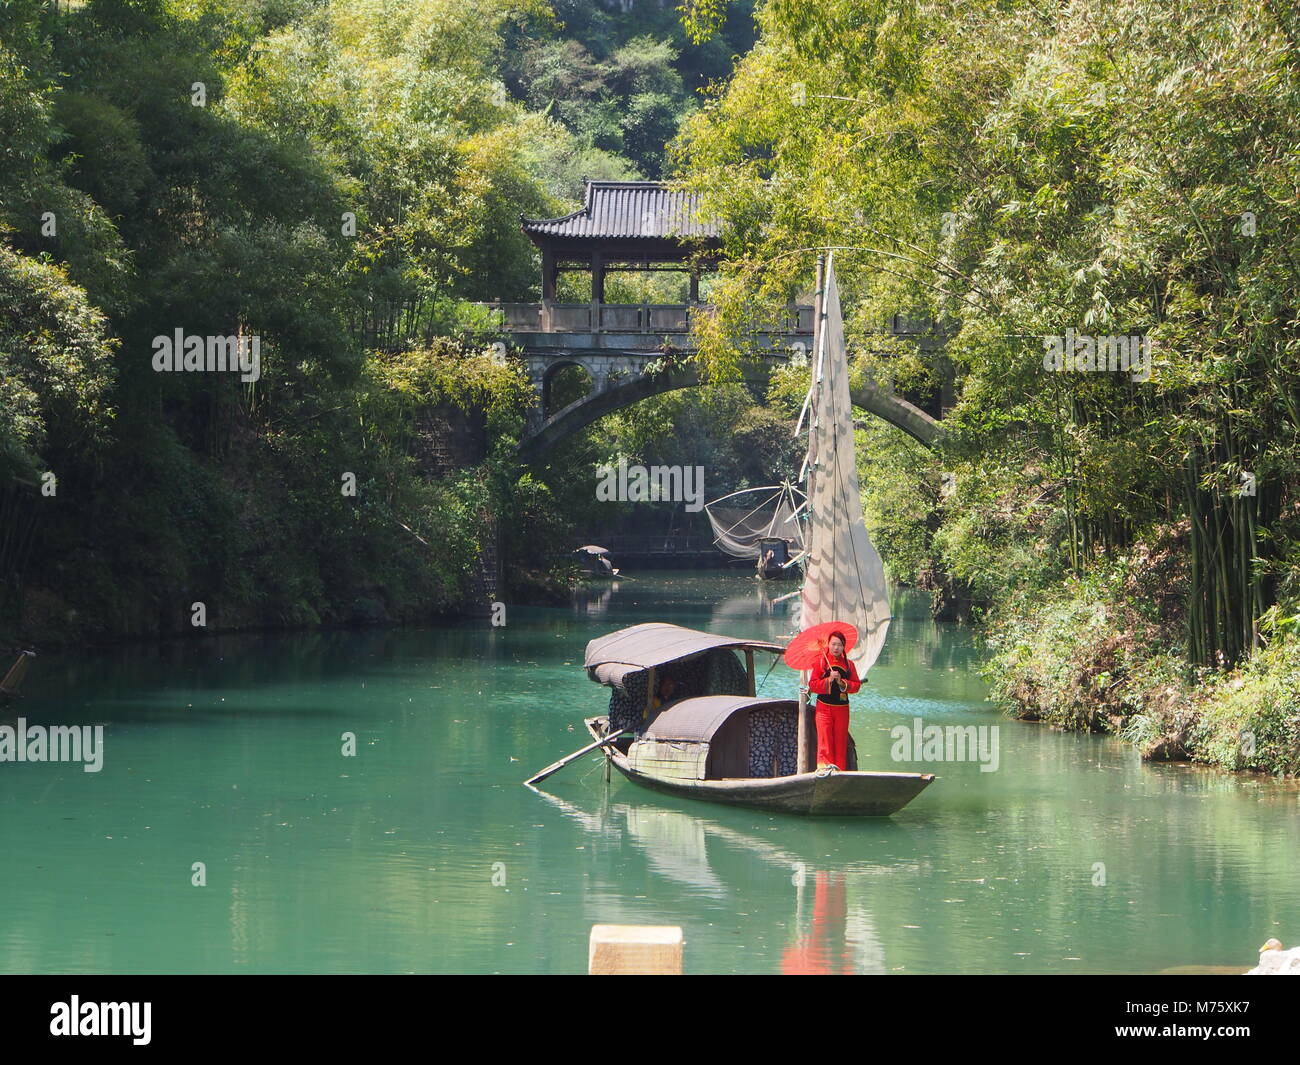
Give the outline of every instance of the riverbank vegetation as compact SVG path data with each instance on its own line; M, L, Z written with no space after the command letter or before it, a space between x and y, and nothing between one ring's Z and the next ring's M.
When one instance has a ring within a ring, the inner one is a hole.
M592 484L596 455L573 450L585 476L519 477L510 457L533 394L516 362L491 358L466 327L475 320L465 301L535 297L539 269L518 214L556 215L576 207L584 176L654 176L696 86L723 72L743 38L692 48L672 10L501 0L466 5L443 0L99 0L70 4L15 0L0 10L0 500L0 639L46 647L192 631L199 613L208 629L410 621L482 603L479 556L499 537L507 576L553 588L556 552L569 543L581 507L562 506L573 482ZM157 373L155 337L259 338L259 363L253 373Z
M532 282L528 250L514 220L520 205L541 210L556 202L533 142L563 149L562 130L539 139L534 128L545 120L493 95L492 52L515 7L501 3L457 14L452 5L294 4L95 2L69 7L18 1L0 11L0 122L8 155L0 174L6 316L0 351L6 397L0 416L6 512L4 628L42 646L190 631L197 616L208 629L404 620L450 610L467 598L490 510L489 479L480 471L437 480L416 476L406 397L427 346L451 332L459 305L491 262L502 295L522 295ZM259 337L259 364L248 373L157 373L154 337ZM427 402L517 409L527 390L515 374L463 378L476 363L471 350L442 351L447 369L424 389Z
M892 373L872 353L901 342L877 336L891 314L933 323L945 340L946 363L917 349L899 367L914 395L952 384L945 445L919 462L914 448L879 435L880 470L911 469L892 501L868 468L864 492L896 575L918 581L926 572L968 592L990 629L994 688L1011 711L1064 727L1112 729L1136 739L1150 757L1191 757L1229 767L1294 773L1297 759L1296 649L1287 619L1296 616L1300 552L1300 360L1297 356L1296 144L1300 139L1300 24L1289 5L1230 2L1011 4L771 0L758 6L760 38L727 85L690 118L679 151L686 178L727 222L729 262L714 293L720 312L702 336L702 362L726 380L746 353L730 339L807 285L808 248L833 245L853 346L879 382ZM706 37L725 2L687 4L693 30Z

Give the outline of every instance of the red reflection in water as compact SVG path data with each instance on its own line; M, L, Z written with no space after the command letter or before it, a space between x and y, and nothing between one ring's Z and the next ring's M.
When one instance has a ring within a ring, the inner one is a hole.
M833 975L850 974L854 972L847 936L847 902L845 877L843 873L830 874L819 871L816 875L815 897L811 931L783 952L781 970L785 975Z

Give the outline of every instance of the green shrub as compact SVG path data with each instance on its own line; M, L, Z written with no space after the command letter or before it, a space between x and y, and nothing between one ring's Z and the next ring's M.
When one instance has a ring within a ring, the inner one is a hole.
M1199 719L1194 730L1195 755L1198 760L1232 770L1251 769L1287 776L1300 775L1300 635L1285 633L1254 654L1242 667L1222 676L1198 701Z

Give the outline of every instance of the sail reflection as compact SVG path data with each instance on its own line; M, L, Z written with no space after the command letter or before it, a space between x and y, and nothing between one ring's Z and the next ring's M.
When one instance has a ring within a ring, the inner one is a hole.
M798 593L790 591L789 587L753 580L754 589L721 600L712 608L711 619L713 631L726 632L744 625L744 631L754 633L756 637L782 642L788 640L797 628Z

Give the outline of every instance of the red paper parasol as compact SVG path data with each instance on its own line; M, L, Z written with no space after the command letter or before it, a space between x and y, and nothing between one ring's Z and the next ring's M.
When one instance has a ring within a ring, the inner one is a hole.
M836 621L832 621L816 625L798 634L785 649L783 659L787 665L796 670L810 669L814 667L822 655L826 653L831 634L839 633L845 638L845 655L858 641L858 630L851 624Z

